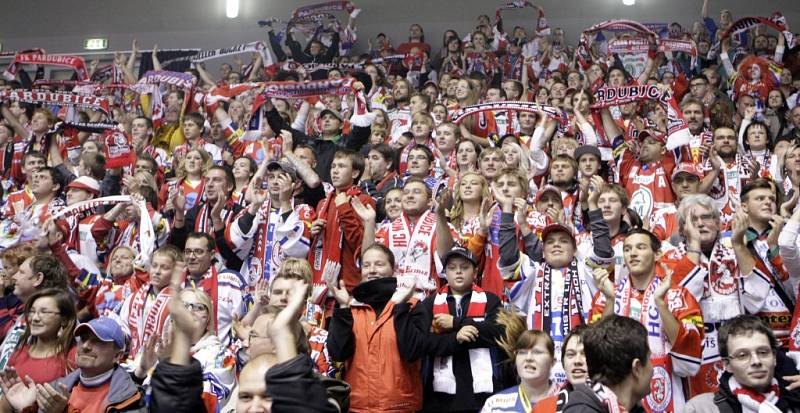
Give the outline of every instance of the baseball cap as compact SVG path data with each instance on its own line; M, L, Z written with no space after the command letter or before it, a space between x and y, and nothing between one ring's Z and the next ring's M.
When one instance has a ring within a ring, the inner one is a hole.
M465 259L471 263L477 268L477 262L472 253L467 249L460 246L454 246L451 250L446 253L443 260L445 266L449 260L455 257L460 257Z
M98 181L88 176L80 176L68 184L66 188L69 189L71 188L84 190L92 193L95 195L100 195L100 185Z
M703 173L699 170L695 164L690 163L686 162L682 162L674 169L672 175L672 179L674 180L676 176L680 173L687 173L695 176L699 179L703 179Z
M534 204L538 203L543 195L548 192L553 192L559 196L559 197L563 196L561 194L561 190L555 186L553 185L544 185L537 193L534 202ZM563 204L563 199L562 202Z
M601 153L598 147L593 145L583 145L579 147L574 151L574 158L576 161L580 159L581 156L589 154L595 156L599 159L602 159Z
M646 130L640 130L638 136L639 141L643 141L646 137L650 137L661 143L666 143L666 135L645 129Z
M271 170L280 169L286 173L289 174L292 179L295 180L297 179L297 175L295 166L291 162L284 158L272 161L267 164L267 171Z
M75 335L77 336L86 331L91 331L99 340L106 342L113 342L119 349L126 349L126 336L121 327L117 322L107 317L100 317L90 320L89 322L78 325L75 330Z
M340 112L327 108L320 112L319 116L320 120L325 114L330 114L336 118L341 122L343 121L343 117Z
M556 223L547 225L542 231L541 236L542 241L546 240L549 235L556 232L563 232L567 233L570 237L573 244L577 244L576 243L575 237L571 229L564 225Z

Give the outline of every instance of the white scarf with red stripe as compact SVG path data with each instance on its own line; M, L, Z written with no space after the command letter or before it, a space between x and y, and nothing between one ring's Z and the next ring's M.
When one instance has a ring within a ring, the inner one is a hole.
M391 223L388 233L388 246L394 255L398 264L398 287L413 288L424 293L415 297L422 298L426 295L435 291L437 287L435 276L432 272L434 238L437 221L436 214L429 210L420 217L412 228L408 216L404 213Z
M147 283L134 293L128 313L129 316L127 320L131 338L131 342L130 353L131 357L137 355L140 349L149 341L153 334L161 334L164 325L169 313L169 299L171 295L170 287L163 288L156 296L153 304L145 315L146 304L151 288L151 284Z
M474 393L493 393L492 364L489 348L476 348L469 350L471 373ZM436 357L433 364L433 387L435 392L451 394L456 394L456 380L453 370L453 359L451 355L444 357ZM478 322L484 321L486 314L487 296L485 292L473 284L466 317ZM433 315L442 314L450 314L447 298L449 293L449 286L445 286L435 297L433 305Z
M736 396L742 408L742 413L777 413L781 411L776 405L779 400L780 389L777 381L773 376L768 393L761 393L742 387L732 375L728 382L731 393Z

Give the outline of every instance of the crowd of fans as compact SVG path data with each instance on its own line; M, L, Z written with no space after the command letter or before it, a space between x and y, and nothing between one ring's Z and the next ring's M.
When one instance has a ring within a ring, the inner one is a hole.
M527 2L508 3L490 16L479 16L473 33L444 32L441 44L428 43L422 26L412 23L407 41L395 45L384 33L368 41L369 53L355 54L357 8L345 1L299 8L288 22L262 20L269 42L201 52L158 50L117 56L108 67L34 49L17 52L0 89L2 182L0 233L0 412L480 412L800 412L800 282L800 67L795 39L783 15L737 17L726 9L712 17L705 0L698 20L689 26L612 21L586 28L577 44L568 44L564 30L549 25L543 9ZM76 69L71 80L44 79L47 64ZM536 12L528 27L503 25L503 15ZM209 58L228 58L216 77L203 66ZM349 12L346 25L331 13Z

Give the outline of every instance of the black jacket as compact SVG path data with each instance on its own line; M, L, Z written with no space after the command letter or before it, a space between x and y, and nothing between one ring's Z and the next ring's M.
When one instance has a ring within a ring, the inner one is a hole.
M276 108L272 108L266 115L270 127L276 135L282 130L288 130L292 132L293 143L295 147L300 144L305 144L313 147L317 158L317 164L315 169L321 180L325 182L330 182L330 169L333 159L334 153L339 149L347 148L357 151L367 143L371 132L371 128L352 125L350 134L346 136L342 136L338 141L326 140L319 138L311 137L302 132L292 128L280 115Z
M469 350L477 348L489 348L492 353L492 364L498 367L501 355L495 340L503 334L504 329L494 321L501 306L500 299L494 294L487 292L486 320L479 322L467 317L454 317L452 333L436 334L430 332L433 318L433 303L435 295L429 296L411 311L408 303L395 305L395 324L398 340L398 348L402 358L408 361L414 361L424 357L423 374L424 396L424 411L439 412L471 410L476 411L482 407L490 393L474 393ZM433 391L433 360L438 356L453 356L453 372L456 379L456 394L452 395ZM474 325L480 333L476 342L460 344L456 339L457 331L464 325ZM485 372L493 375L494 392L501 390L500 373L496 367L494 371ZM462 297L461 309L464 315L467 310L471 297L471 292ZM447 300L450 314L456 315L455 297L449 296Z
M293 37L291 31L287 31L286 39L285 43L289 48L292 54L292 59L300 63L311 63L324 64L331 63L339 50L340 37L338 33L334 33L332 37L332 43L325 51L313 57L308 51L310 47L311 42L310 40L304 52L299 43ZM315 70L309 75L312 79L317 80L327 78L327 70ZM312 39L314 42L316 39Z
M203 387L203 375L202 368L198 360L192 358L189 366L172 364L167 360L160 361L156 366L151 382L151 389L150 412L157 413L196 413L205 411L205 406L202 399Z
M742 407L736 396L732 394L728 383L732 373L724 372L720 379L719 389L714 395L714 403L721 413L742 413ZM780 397L777 406L782 412L795 412L800 411L800 391L796 390L790 391L785 388L789 384L780 376L776 375L780 389Z
M290 360L273 366L266 373L265 378L267 385L267 393L273 400L272 409L273 413L339 413L338 409L328 401L328 393L324 384L314 375L310 358L303 353Z

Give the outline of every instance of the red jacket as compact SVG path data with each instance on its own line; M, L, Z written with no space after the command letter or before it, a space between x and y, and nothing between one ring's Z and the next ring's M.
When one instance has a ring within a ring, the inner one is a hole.
M350 308L353 318L352 332L355 344L354 356L346 362L344 380L351 384L350 409L353 413L364 412L412 412L422 409L423 391L421 377L421 360L410 363L403 360L398 349L393 313L394 303L390 299L376 321L375 312L370 306L353 304Z

